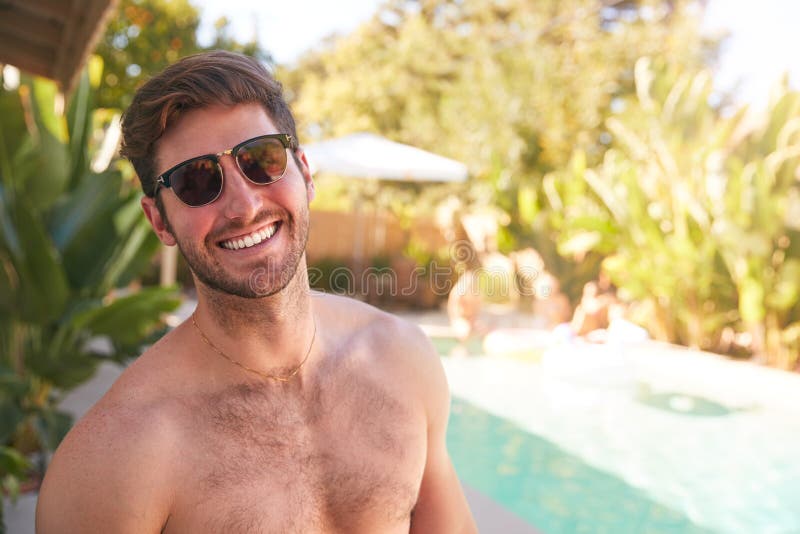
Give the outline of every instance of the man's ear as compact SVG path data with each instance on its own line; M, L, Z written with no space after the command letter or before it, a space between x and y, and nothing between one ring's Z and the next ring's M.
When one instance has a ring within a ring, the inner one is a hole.
M304 151L300 148L297 149L298 158L300 163L299 167L306 185L308 200L310 202L314 199L315 195L314 181L311 175L310 168Z
M165 246L174 246L177 242L169 229L167 222L162 216L156 205L155 199L145 195L141 200L141 205L146 217L160 240Z

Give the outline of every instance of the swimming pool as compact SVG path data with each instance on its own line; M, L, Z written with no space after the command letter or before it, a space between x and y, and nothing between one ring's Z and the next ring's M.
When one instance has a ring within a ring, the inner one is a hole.
M625 349L610 347L564 347L550 352L541 364L502 358L474 357L442 357L454 397L447 443L460 478L546 534L586 532L719 533L800 532L800 509L795 505L800 492L800 377L654 343ZM596 351L616 351L613 355Z

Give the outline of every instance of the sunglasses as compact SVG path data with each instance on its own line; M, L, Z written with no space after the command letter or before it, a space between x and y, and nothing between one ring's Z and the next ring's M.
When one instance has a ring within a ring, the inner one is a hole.
M191 207L200 207L214 202L222 192L224 179L220 159L223 154L231 155L242 174L251 182L257 185L268 185L282 178L286 170L288 159L286 149L297 149L296 140L289 134L268 134L246 140L223 152L195 157L178 164L157 177L153 197L157 194L160 187L171 188L176 196L185 204Z

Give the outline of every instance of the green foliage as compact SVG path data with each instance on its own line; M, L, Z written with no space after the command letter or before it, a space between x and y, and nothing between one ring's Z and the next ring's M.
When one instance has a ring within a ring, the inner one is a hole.
M739 293L739 312L745 327L753 337L757 354L770 363L782 367L790 367L796 361L800 345L794 332L800 318L800 224L797 216L800 211L800 189L797 182L797 171L800 160L800 93L787 91L784 87L770 104L759 122L735 133L721 172L727 179L723 201L714 205L712 231L719 242L720 254Z
M207 49L217 49L238 52L255 58L263 62L272 62L270 54L261 48L258 42L255 38L249 42L245 43L240 43L232 34L232 30L230 26L230 20L224 16L215 21L214 27L215 31L214 39Z
M105 66L104 82L98 89L98 106L103 107L126 108L130 102L137 86L153 74L159 71L182 56L198 52L200 48L196 40L196 33L200 20L198 11L186 0L169 1L165 0L124 0L119 3L116 15L112 17L95 52L103 58Z
M18 496L20 492L20 485L19 481L23 478L26 471L30 466L29 461L21 454L16 450L10 447L2 446L0 449L0 474L2 474L2 479L0 479L0 492L5 495L9 495L13 502ZM4 525L2 521L2 510L0 510L0 532L4 532Z
M344 295L352 294L355 290L355 276L352 269L342 260L331 258L323 258L314 262L309 268L309 281L312 289Z
M580 149L589 167L601 161L608 146L609 133L605 121L616 108L635 98L633 64L642 54L662 58L666 63L694 68L703 65L714 57L714 43L705 42L700 36L697 17L682 2L660 1L609 3L595 0L499 1L392 0L385 3L374 18L350 34L330 41L327 47L304 56L295 69L278 71L292 98L302 132L313 138L336 137L364 129L462 161L468 165L472 179L460 189L446 190L459 196L466 210L497 206L509 216L498 238L502 253L532 245L542 254L549 269L562 277L562 284L574 297L585 280L597 274L600 258L598 254L561 256L555 246L559 231L550 214L560 211L553 186L544 176L569 164L574 150ZM442 195L406 203L407 216L429 212Z
M497 239L502 252L532 245L543 255L548 269L557 273L566 292L574 297L586 279L596 277L600 263L621 290L648 318L648 326L658 338L704 348L724 350L723 330L748 333L755 353L774 365L791 367L800 349L800 192L797 187L797 165L800 154L800 95L783 90L757 122L745 108L730 116L721 116L707 67L715 60L716 44L701 38L697 13L688 2L641 1L605 3L594 0L477 2L388 0L373 20L302 59L296 69L279 72L292 97L302 131L314 139L367 130L466 162L473 179L459 192L464 210L496 206L508 215ZM390 191L387 198L404 200L399 209L406 221L429 210L441 197L408 201L401 192Z
M651 19L638 14L638 2L626 2L626 8L603 8L600 2L585 0L532 2L522 1L502 2L464 1L457 5L442 0L416 1L397 0L386 2L376 17L349 35L331 42L329 48L308 54L293 71L280 73L294 98L294 108L303 127L313 136L338 136L364 129L463 161L475 177L489 185L491 196L473 200L504 207L518 223L529 222L530 209L520 216L516 191L535 188L543 173L565 165L577 144L596 160L605 149L599 138L613 99L632 93L632 65L640 54L660 54L693 65L699 64L704 49L690 18L671 2L649 2Z
M214 39L209 47L202 47L197 40L197 32L200 22L200 12L187 0L121 0L118 6L116 15L112 17L95 52L102 57L105 64L105 73L98 91L98 106L121 109L127 108L138 86L150 77L181 57L209 49L225 49L244 53L265 61L271 58L255 40L242 44L231 35L228 19L222 18L216 22Z
M93 89L85 72L65 114L57 111L54 83L39 79L25 79L17 91L0 91L0 109L4 110L0 124L0 415L0 476L6 489L13 489L27 465L20 453L53 451L70 427L71 418L56 408L61 395L91 377L99 363L105 359L120 361L138 355L142 344L161 327L160 315L178 305L173 289L150 289L116 298L156 249L158 242L142 216L136 188L112 167L96 172L90 167L98 165L99 152L92 150L89 141L93 136ZM97 338L103 336L110 342L111 352L98 350Z
M795 330L786 329L798 321L800 286L800 236L795 216L800 210L800 194L795 177L800 150L800 94L784 91L757 123L745 108L730 117L722 117L711 103L712 82L708 71L686 71L669 64L642 59L636 63L636 99L629 102L625 110L605 122L615 141L598 167L587 168L583 154L576 151L569 169L551 174L562 208L555 216L561 253L595 251L607 256L602 264L615 283L636 301L648 303L653 318L648 326L664 339L709 349L717 348L723 326L750 332L755 352L773 364L788 368L798 354Z

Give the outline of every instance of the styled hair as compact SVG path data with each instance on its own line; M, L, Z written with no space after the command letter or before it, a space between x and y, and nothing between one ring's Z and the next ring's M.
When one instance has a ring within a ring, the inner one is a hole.
M231 105L247 103L260 103L278 129L297 138L295 120L283 96L282 87L262 64L256 60L242 54L225 51L212 51L184 57L150 79L138 89L122 120L122 140L120 154L130 160L140 180L143 192L148 196L155 196L155 144L172 123L184 112L213 105Z

